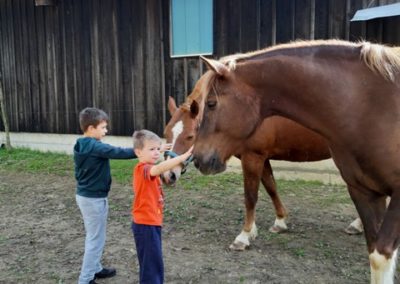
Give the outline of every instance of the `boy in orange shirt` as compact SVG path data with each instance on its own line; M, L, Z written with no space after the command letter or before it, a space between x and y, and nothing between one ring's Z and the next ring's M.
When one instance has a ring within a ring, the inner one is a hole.
M190 157L193 147L184 154L157 164L156 163L160 156L161 140L155 133L147 130L134 131L133 138L134 151L140 161L134 169L133 178L133 182L134 198L132 206L132 231L134 236L139 264L140 270L140 283L162 284L164 280L164 272L162 252L161 231L163 219L164 194L161 185L159 175L164 172L184 162Z

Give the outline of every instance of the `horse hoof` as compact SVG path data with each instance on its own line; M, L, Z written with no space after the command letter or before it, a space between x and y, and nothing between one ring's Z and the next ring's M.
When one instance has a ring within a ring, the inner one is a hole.
M274 233L281 233L287 231L287 228L284 228L279 226L273 225L275 226L270 227L269 232Z
M352 235L358 235L363 233L363 231L357 228L352 226L349 226L344 230L347 234Z
M247 245L242 242L235 242L233 243L229 246L230 250L237 251L243 251L250 246L248 245Z

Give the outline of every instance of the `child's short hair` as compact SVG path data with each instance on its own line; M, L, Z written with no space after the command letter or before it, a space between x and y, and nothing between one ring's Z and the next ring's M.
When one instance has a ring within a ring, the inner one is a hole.
M79 119L80 127L83 132L87 132L86 131L91 124L93 127L97 127L97 125L104 121L108 122L109 118L107 114L102 110L97 108L91 107L87 107L81 111L79 115Z
M133 148L136 149L143 149L145 142L150 140L159 142L161 143L162 142L160 137L158 135L151 131L144 129L136 131L133 134Z

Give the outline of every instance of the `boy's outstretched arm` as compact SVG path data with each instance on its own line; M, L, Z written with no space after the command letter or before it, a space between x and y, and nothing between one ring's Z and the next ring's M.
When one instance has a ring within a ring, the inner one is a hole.
M150 174L152 176L157 176L168 170L169 170L178 165L182 163L188 159L192 153L193 149L193 145L188 151L181 155L171 159L169 159L151 167Z

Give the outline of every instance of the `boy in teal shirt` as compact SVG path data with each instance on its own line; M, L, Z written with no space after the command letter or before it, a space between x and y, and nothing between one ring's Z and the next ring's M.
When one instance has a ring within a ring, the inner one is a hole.
M75 177L77 182L76 201L80 209L83 219L86 233L85 244L85 249L81 271L79 278L79 284L96 284L95 279L111 277L116 274L116 269L112 268L104 268L101 264L101 259L106 238L106 230L108 211L108 193L112 182L110 170L110 164L109 159L129 159L136 158L133 148L125 148L115 147L101 142L101 139L107 134L108 115L102 110L95 108L86 108L80 112L79 119L81 129L84 133L83 137L77 139L74 149Z

